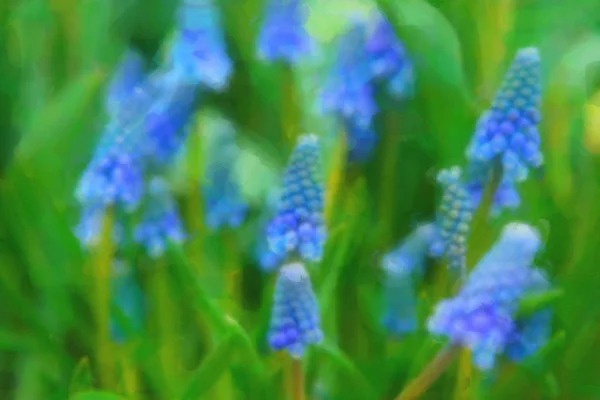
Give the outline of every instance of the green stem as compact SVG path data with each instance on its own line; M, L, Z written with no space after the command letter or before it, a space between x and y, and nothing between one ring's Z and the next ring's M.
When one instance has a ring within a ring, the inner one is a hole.
M421 373L394 399L396 400L411 400L418 399L439 377L450 365L459 353L461 348L457 346L452 345L439 352L437 356L433 359L429 365L423 369Z
M294 78L294 73L292 69L289 65L281 65L281 107L282 131L289 144L292 148L295 146L297 137L299 133L299 113L298 102Z
M302 361L299 359L292 359L291 364L291 396L292 400L305 400L304 391L304 374L302 366Z

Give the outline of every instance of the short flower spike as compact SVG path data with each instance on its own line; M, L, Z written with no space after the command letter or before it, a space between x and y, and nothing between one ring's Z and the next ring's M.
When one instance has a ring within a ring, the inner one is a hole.
M134 237L135 241L143 246L151 257L159 257L164 253L168 241L175 243L181 243L185 238L185 233L182 226L174 199L172 198L167 184L162 178L155 177L150 180L149 185L148 196L145 203L141 221L137 226L135 230Z
M415 331L417 326L416 299L415 286L421 279L424 272L424 265L427 253L435 234L435 225L431 223L419 226L394 250L389 253L383 258L382 263L385 272L384 305L383 325L392 335L400 335Z
M389 92L398 97L403 98L413 95L414 90L414 75L412 63L402 43L396 36L391 25L382 15L377 14L374 20L374 25L373 30L366 43L366 51L371 61L371 68L374 79L385 82Z
M473 215L473 208L469 194L465 188L462 179L462 171L458 166L453 168L440 171L437 179L443 190L443 197L436 218L436 235L431 245L430 254L435 257L440 257L444 256L448 261L450 269L464 273L466 267L465 262L466 244Z
M307 346L320 343L323 337L320 325L320 319L317 301L311 285L310 278L303 264L299 263L292 263L282 266L278 273L274 295L274 300L268 337L269 345L277 351L286 349L293 357L298 358L302 357Z
M366 24L356 21L338 40L336 58L331 69L328 73L318 101L319 110L324 114L331 113L340 117L363 129L370 127L373 117L377 111L374 95L374 88L371 81L373 76L368 56L365 50L365 45L367 38Z
M312 40L304 28L307 15L303 0L267 0L265 7L265 12L260 33L258 39L258 55L261 59L272 62L277 61L281 61L293 64L299 62L301 58L309 54L313 46Z
M235 141L235 129L230 123L220 119L212 132L213 146L208 155L206 170L206 182L201 189L205 200L206 223L211 229L216 230L226 226L233 228L237 227L245 220L249 207L242 197L240 185L234 174L233 165L239 156L240 150Z
M529 169L540 168L544 162L540 147L540 137L538 128L541 118L540 110L541 92L540 55L537 48L525 48L518 51L503 80L490 109L482 115L477 124L476 131L467 150L467 157L470 163L468 170L468 183L475 191L482 192L482 188L487 182L489 171L500 168L505 190L526 179ZM507 202L500 190L494 201L499 208L508 207L514 208L520 203L516 190L510 194L511 200ZM476 195L476 200L481 197Z
M268 228L267 236L270 247L278 255L297 254L303 259L307 261L317 262L321 260L326 236L326 230L323 216L324 200L324 190L319 142L315 135L307 134L299 137L295 148L291 155L284 176L283 187L276 214Z
M532 354L545 344L549 335L549 309L541 310L532 316L515 320L514 316L519 306L519 301L526 295L543 292L549 288L548 280L542 272L532 266L532 261L541 243L538 232L527 225L513 222L505 227L500 238L494 246L478 264L469 276L458 295L452 299L444 300L438 304L428 323L429 331L434 334L447 337L453 344L465 346L471 350L475 364L482 370L488 370L494 367L497 356L504 353L516 362Z
M220 15L213 0L186 0L182 3L178 17L178 32L171 53L171 61L173 66L184 79L191 83L200 84L216 91L222 91L227 87L233 68L232 63L227 54L224 35L222 28Z

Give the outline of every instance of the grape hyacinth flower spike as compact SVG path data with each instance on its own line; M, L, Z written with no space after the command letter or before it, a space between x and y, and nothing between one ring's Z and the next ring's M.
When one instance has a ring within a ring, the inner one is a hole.
M269 62L281 61L291 64L296 64L304 56L310 53L313 45L310 37L304 28L304 24L307 16L303 0L267 0L265 7L265 11L261 29L258 39L257 46L258 57Z
M498 174L499 186L494 198L492 214L496 214L503 208L516 208L520 201L515 185L526 180L529 170L541 168L543 161L543 156L540 150L540 137L538 129L541 118L540 112L541 90L540 63L539 51L535 48L523 48L518 51L504 78L490 109L483 114L477 124L476 131L467 150L468 166L468 186L475 204L479 203L486 184L491 174Z
M171 62L180 75L190 83L200 84L216 91L223 91L228 84L233 69L231 59L227 56L224 34L218 9L213 0L184 0L178 13L178 32L171 53Z
M538 231L522 223L512 223L505 226L500 238L493 247L475 267L457 296L451 299L444 300L438 304L428 323L428 329L433 334L446 337L455 345L468 347L471 351L474 364L483 370L493 369L497 357L502 354L517 362L534 353L547 342L550 332L550 309L543 309L523 318L516 316L520 301L526 296L543 292L550 288L546 275L531 265L541 242Z
M267 236L270 247L277 255L298 255L301 259L311 262L317 262L321 260L326 236L326 231L323 214L324 202L324 190L319 142L317 136L310 134L305 134L298 138L297 144L290 157L287 168L284 174L282 193L277 208L276 214L269 224Z
M430 248L430 254L435 257L445 257L451 270L464 274L466 269L465 261L466 251L466 246L474 211L469 194L465 188L462 178L462 170L456 166L439 172L437 179L443 190L443 196L436 217L436 233Z
M125 52L112 77L106 94L105 107L109 115L116 115L122 107L123 103L133 92L137 88L142 85L146 78L145 67L145 63L143 57L135 51L128 49Z
M405 98L412 95L414 91L414 75L412 62L409 58L407 53L402 43L397 37L391 25L381 14L377 13L374 19L374 24L373 29L366 43L366 52L369 56L373 77L377 81L384 83L391 94L399 98Z
M185 238L185 233L183 229L175 202L171 195L167 183L161 178L155 177L150 180L149 184L148 197L145 202L141 220L135 229L134 236L135 241L143 246L151 257L155 258L161 256L165 251L168 241L175 243L181 243Z
M217 119L215 127L211 131L209 147L207 153L208 160L206 168L206 181L201 189L205 200L206 222L211 229L216 230L226 226L236 228L245 220L248 210L248 206L242 197L240 185L234 170L234 165L240 154L240 150L235 141L235 131L232 125L226 120Z
M399 246L384 257L382 263L385 274L385 297L383 321L383 326L393 335L399 335L414 332L417 326L415 285L423 278L425 261L429 248L434 237L436 228L432 222L418 226Z
M310 277L302 263L291 263L282 266L278 273L275 286L274 299L268 338L271 348L277 351L286 349L293 358L301 358L307 346L320 343L323 337L320 325L320 319L317 301L311 285Z

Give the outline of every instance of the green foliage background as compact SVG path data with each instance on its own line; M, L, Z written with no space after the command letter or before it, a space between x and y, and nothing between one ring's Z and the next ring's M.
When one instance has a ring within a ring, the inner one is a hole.
M294 71L298 108L288 114L281 88L289 77L277 66L262 65L255 59L253 45L260 19L261 0L221 0L230 55L236 62L230 91L206 99L185 158L170 174L192 239L182 249L173 247L165 258L154 263L132 248L131 259L150 299L151 311L144 331L118 346L106 341L107 285L107 247L85 254L71 232L79 214L73 199L73 187L90 157L103 121L103 89L118 58L127 45L141 50L151 62L160 63L162 45L170 36L176 3L163 0L4 0L0 1L0 169L0 398L24 400L51 399L286 399L288 358L268 351L265 340L274 277L260 274L251 256L259 210L268 187L276 181L291 147L282 133L282 114L295 130L314 132L323 138L331 213L325 259L312 275L321 306L326 342L310 351L305 364L307 397L317 399L391 399L422 369L442 346L422 330L397 342L390 341L379 326L381 276L377 267L381 256L419 221L433 216L437 195L434 171L464 161L463 154L479 114L488 106L502 74L518 47L538 46L542 54L544 83L542 143L547 163L544 176L522 185L523 207L478 229L470 244L470 264L483 254L508 220L522 220L541 229L546 245L538 261L565 293L555 305L554 336L546 349L521 365L502 365L497 381L487 383L473 370L471 389L455 398L600 399L600 149L597 144L600 133L593 123L600 103L590 100L600 86L600 2L593 0L564 1L548 0L377 0L310 0L309 30L323 45L323 53L313 62ZM339 156L341 139L331 121L314 116L312 105L324 63L330 57L329 41L343 29L352 13L364 13L376 5L389 17L416 63L417 97L399 106L381 98L382 110L376 121L382 139L375 156L365 167L345 167ZM205 230L197 187L201 180L202 150L215 109L232 120L238 128L244 153L236 166L247 198L256 210L242 229L214 234ZM422 322L445 293L440 276L443 266L432 266L419 295ZM430 399L453 398L459 370L455 363L423 396Z

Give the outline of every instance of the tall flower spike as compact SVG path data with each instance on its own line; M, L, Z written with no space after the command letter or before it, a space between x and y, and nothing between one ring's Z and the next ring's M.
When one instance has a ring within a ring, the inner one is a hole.
M291 64L295 64L304 56L311 52L312 42L310 37L304 28L304 24L307 16L304 7L304 2L301 0L269 0L266 4L262 27L258 39L258 54L260 58L269 61L283 61Z
M292 356L298 358L302 357L307 346L319 343L323 337L320 327L320 319L317 301L311 285L310 278L303 264L299 263L292 263L283 266L278 272L274 295L274 301L268 337L269 345L277 351L286 349Z
M471 185L475 191L481 192L491 169L501 168L502 176L501 181L508 187L526 179L530 168L540 168L544 162L540 147L540 138L538 128L541 118L539 110L541 95L540 58L537 48L525 48L518 51L506 74L490 109L482 115L477 124L476 131L467 150L467 158L471 164L469 170ZM514 207L520 203L516 191L510 195L517 197L508 202L503 201L502 194L497 194L495 202L498 207ZM475 195L476 200L481 196Z
M111 301L127 321L128 326L136 333L142 332L145 310L144 294L129 266L124 261L116 260L113 265L113 276L111 280L111 293L112 297ZM125 341L127 337L119 318L112 312L110 323L110 332L112 340L117 343L121 343Z
M216 119L214 128L209 132L211 141L207 153L208 160L206 170L206 182L202 189L205 201L206 223L212 229L218 229L225 226L234 228L240 225L246 217L248 210L248 206L242 197L240 185L234 173L234 164L239 156L240 150L236 143L234 127L227 121L220 119Z
M371 80L373 76L368 56L365 50L367 35L365 23L357 22L338 39L336 58L331 69L328 73L318 100L318 105L321 112L334 114L364 129L370 127L373 117L377 111Z
M318 138L310 133L299 137L295 148L291 155L283 180L283 188L276 215L269 225L267 236L271 248L276 254L283 255L297 252L302 259L316 262L321 260L326 234L326 230L323 217L324 197L324 188L322 174L322 166Z
M133 50L127 50L122 57L113 75L107 91L105 107L110 116L117 114L123 104L136 88L141 85L146 78L145 69L145 63L143 57Z
M534 353L548 340L550 319L548 309L542 310L529 317L515 320L514 315L518 309L520 300L526 295L544 292L549 286L547 279L541 271L532 267L533 259L541 243L538 232L527 225L520 223L512 223L505 226L501 236L494 246L478 264L469 276L458 295L451 299L444 300L438 304L427 326L431 333L447 337L453 344L465 346L471 350L474 362L482 370L492 369L498 355L505 354L513 360L518 361Z
M142 84L135 87L130 95L120 103L121 107L117 113L112 116L103 133L91 161L84 172L76 189L75 196L80 203L87 206L121 206L128 211L136 209L143 195L143 174L145 166L142 147L144 142L145 134L142 123L152 104L156 89L151 81L145 80Z
M200 84L217 91L223 91L228 84L232 69L232 63L226 52L226 46L219 13L213 0L184 0L179 11L178 25L179 29L171 53L171 61L176 71L190 83Z
M181 80L179 76L170 71L159 71L155 78L158 89L157 98L145 119L146 138L144 142L144 151L150 165L157 167L162 167L172 162L175 156L182 147L189 131L188 126L194 111L194 103L196 92L196 87Z
M473 215L473 208L469 194L465 188L461 178L462 172L459 167L452 167L451 169L443 170L439 172L437 179L443 190L443 196L436 217L436 234L430 249L430 254L435 257L440 257L444 256L448 261L449 266L452 270L464 273L466 268L465 263L466 243L470 229L470 225Z
M424 272L425 259L432 241L435 236L435 224L429 223L418 227L394 250L389 253L383 258L382 263L385 273L384 304L385 308L383 319L383 325L391 334L400 335L414 331L417 326L415 285L421 280Z
M172 198L167 184L162 178L155 177L150 180L149 184L148 197L145 203L141 221L137 226L134 233L134 238L136 242L144 246L146 250L151 257L159 257L164 253L168 240L177 243L181 243L185 238L185 233L182 226L174 199Z
M366 51L370 58L373 77L378 80L385 82L390 92L394 95L401 98L412 95L414 88L414 77L413 66L403 45L396 35L388 21L382 15L377 14L375 18L374 28L366 43Z

